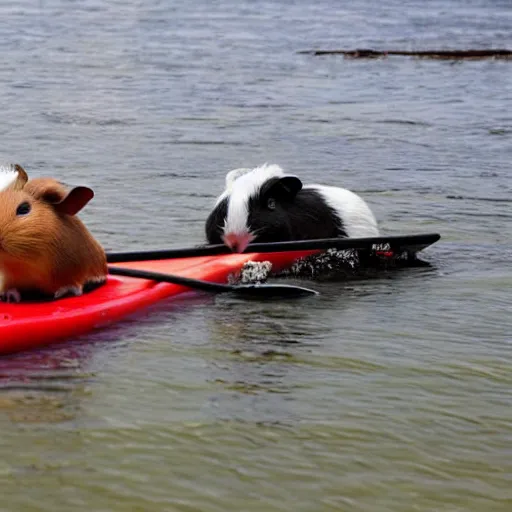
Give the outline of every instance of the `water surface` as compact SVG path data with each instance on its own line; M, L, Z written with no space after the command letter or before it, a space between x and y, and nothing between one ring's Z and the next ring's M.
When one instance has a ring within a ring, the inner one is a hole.
M512 506L512 381L511 338L512 174L512 63L494 60L453 63L400 58L358 60L297 54L301 50L317 48L452 49L512 47L512 8L509 1L485 0L390 1L242 2L85 1L23 1L0 5L1 160L20 162L32 176L47 174L95 187L96 197L81 216L108 250L191 246L203 241L203 224L229 169L274 161L305 180L343 185L360 193L374 209L384 234L440 232L444 238L423 254L432 266L356 282L305 282L321 291L320 297L287 303L243 302L227 296L201 296L164 303L107 330L51 349L0 359L0 487L4 511L229 511L510 511Z

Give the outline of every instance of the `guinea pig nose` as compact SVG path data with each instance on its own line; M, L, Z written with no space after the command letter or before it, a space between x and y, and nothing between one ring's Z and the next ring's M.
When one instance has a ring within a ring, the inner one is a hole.
M235 252L241 253L245 250L248 245L254 238L253 234L247 233L238 234L234 233L226 233L222 238L224 242L229 248Z

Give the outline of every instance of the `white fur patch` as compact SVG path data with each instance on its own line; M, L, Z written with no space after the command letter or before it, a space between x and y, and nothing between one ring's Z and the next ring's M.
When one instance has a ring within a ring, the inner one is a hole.
M234 182L241 176L248 173L253 170L249 168L238 168L233 170L232 170L227 173L225 179L225 189L223 193L217 198L215 205L216 206L227 196L231 193Z
M348 237L367 237L380 236L376 219L369 207L363 199L349 190L337 187L314 184L304 185L303 189L313 189L321 194L328 205L335 210L342 221Z
M56 299L58 299L68 295L73 296L81 296L83 292L81 287L75 286L67 286L61 288L55 292L54 297Z
M106 282L107 278L104 274L103 276L99 276L95 277L89 279L88 282L94 284L104 284L102 283Z
M16 289L10 289L2 293L0 293L0 301L6 302L9 303L17 303L21 302L21 296L20 292Z
M232 190L231 189L232 185L241 175L246 174L252 171L252 169L248 168L239 168L228 172L226 175L225 181L226 191Z
M10 186L15 182L19 174L14 165L10 164L0 164L0 191L6 190Z
M237 235L243 235L249 233L248 222L248 207L249 199L257 194L265 182L271 178L283 176L284 172L280 166L264 164L251 170L243 169L236 169L229 172L226 176L226 183L227 189L218 200L218 203L227 196L229 196L227 212L224 227L224 233L233 233Z

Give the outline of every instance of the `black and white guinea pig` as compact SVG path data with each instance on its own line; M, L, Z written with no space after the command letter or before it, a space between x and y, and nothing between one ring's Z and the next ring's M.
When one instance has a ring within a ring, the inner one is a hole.
M223 243L236 252L243 252L249 243L253 241L264 243L297 240L343 237L371 237L379 235L376 219L365 201L353 192L342 188L315 184L303 185L298 177L286 174L280 166L266 164L252 169L235 169L226 174L226 189L218 198L213 209L207 218L205 229L208 243L213 244Z

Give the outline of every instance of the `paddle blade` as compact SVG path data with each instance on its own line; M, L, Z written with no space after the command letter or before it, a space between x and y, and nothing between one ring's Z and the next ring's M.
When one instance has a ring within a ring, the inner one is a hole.
M253 298L258 299L262 298L273 299L281 299L298 298L307 296L318 295L317 291L303 287L289 285L273 284L251 284L249 285L240 285L232 287L231 292L245 298Z

